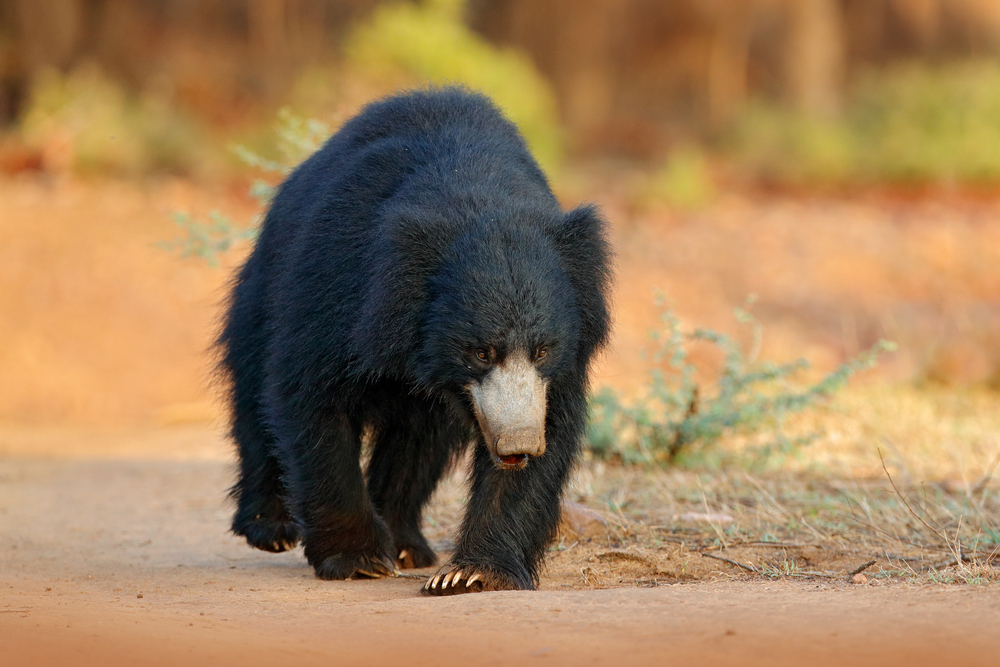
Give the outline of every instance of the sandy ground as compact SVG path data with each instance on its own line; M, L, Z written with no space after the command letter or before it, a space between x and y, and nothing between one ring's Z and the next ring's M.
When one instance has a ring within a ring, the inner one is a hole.
M996 587L860 587L834 581L739 581L723 570L696 583L581 591L578 564L554 558L539 592L487 593L432 600L417 594L423 579L323 582L314 578L299 550L279 556L252 550L227 532L230 511L224 494L232 478L225 441L200 426L141 434L109 436L58 431L5 431L0 434L0 653L3 665L237 665L286 663L347 665L570 664L914 665L933 664L994 665L1000 658L1000 601ZM450 526L438 525L428 532L437 548L447 550Z

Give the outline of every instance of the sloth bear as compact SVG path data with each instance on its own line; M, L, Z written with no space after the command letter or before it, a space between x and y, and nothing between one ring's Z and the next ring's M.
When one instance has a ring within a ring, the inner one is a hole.
M237 505L231 530L257 548L279 553L303 541L306 558L321 579L394 576L398 567L428 567L437 558L420 531L422 509L451 461L473 446L470 498L451 561L423 586L432 595L535 588L544 552L558 525L561 494L586 424L588 363L609 336L610 251L601 215L589 205L564 213L516 128L487 98L458 87L405 93L368 105L283 182L268 211L254 250L235 279L220 340L221 366L230 383L231 433L239 448L240 471L232 493ZM366 471L360 465L363 440L373 447Z

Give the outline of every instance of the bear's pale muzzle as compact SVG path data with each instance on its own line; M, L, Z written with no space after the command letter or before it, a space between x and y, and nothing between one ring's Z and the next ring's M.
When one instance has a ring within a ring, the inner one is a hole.
M472 384L468 387L476 417L488 449L493 458L503 468L520 468L527 464L528 457L541 456L545 451L546 383L526 355L512 355L487 374L481 382Z

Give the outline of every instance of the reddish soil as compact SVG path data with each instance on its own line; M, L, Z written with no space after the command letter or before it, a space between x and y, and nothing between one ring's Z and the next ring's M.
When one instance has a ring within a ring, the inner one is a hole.
M995 586L853 586L843 581L741 581L726 564L707 559L695 582L587 590L580 577L581 557L554 556L538 592L477 594L438 599L419 596L422 579L328 582L315 579L299 551L278 555L255 551L227 532L229 509L225 496L232 468L222 439L195 427L128 436L81 435L70 432L4 431L0 433L0 646L4 665L249 665L292 661L297 664L520 665L537 659L548 664L662 665L670 663L768 665L995 665L1000 647L1000 599ZM428 533L438 550L447 550L458 481L451 480L436 500Z

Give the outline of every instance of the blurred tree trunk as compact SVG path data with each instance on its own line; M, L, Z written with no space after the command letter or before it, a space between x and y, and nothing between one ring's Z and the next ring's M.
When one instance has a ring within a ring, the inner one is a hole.
M710 39L705 86L710 127L717 128L730 121L745 101L747 96L747 72L749 52L749 31L747 26L748 16L738 16L717 22Z
M937 43L942 26L942 0L889 0L894 12L899 18L920 48L927 50L933 47ZM953 0L952 4L957 4Z
M613 59L611 38L612 24L610 14L615 11L616 0L597 0L590 11L580 13L575 20L567 20L562 27L565 33L563 38L567 43L577 45L576 49L563 51L557 55L561 61L560 68L565 74L565 79L562 83L566 123L572 131L584 135L600 131L609 123L612 111L613 81ZM565 6L564 11L572 11L571 7Z
M285 95L298 69L309 63L328 62L339 57L339 39L352 23L371 11L381 0L0 0L0 126L15 120L22 111L32 79L40 67L53 66L68 72L85 59L95 62L110 75L136 90L152 85L175 92L182 103L194 112L223 118L250 102Z
M836 113L840 109L845 59L843 18L838 0L789 0L789 31L785 61L786 69L786 91L792 103L806 112L824 115Z
M20 45L22 64L29 70L34 70L41 66L50 65L61 67L70 63L82 41L85 25L85 9L83 0L11 0L13 8L13 19L16 23L17 31L21 36Z
M272 61L284 53L286 48L286 38L287 16L289 8L289 0L249 0L247 6L248 30L251 49L260 62Z
M749 95L767 95L810 113L832 114L840 108L847 75L902 58L1000 54L1000 0L467 0L469 25L494 42L524 50L552 82L564 121L576 145L583 151L621 150L634 155L655 154L690 135L720 129L737 114ZM51 65L68 71L87 58L136 90L148 86L152 77L191 110L225 119L235 109L285 95L300 68L338 58L340 38L351 24L382 2L425 2L434 0L0 0L0 125L15 119L37 68Z

